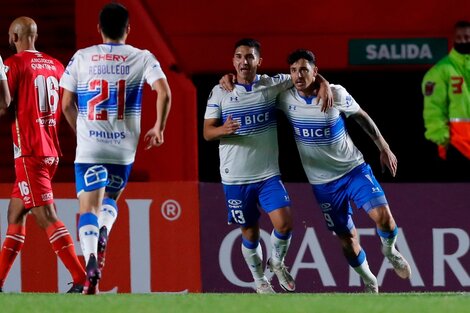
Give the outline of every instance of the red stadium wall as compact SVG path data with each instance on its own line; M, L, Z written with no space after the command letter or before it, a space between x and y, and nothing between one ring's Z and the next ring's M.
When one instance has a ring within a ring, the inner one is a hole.
M232 69L231 56L234 42L243 37L254 37L261 41L263 47L264 61L262 67L262 71L275 71L286 68L285 58L292 49L303 47L311 49L316 52L321 69L344 69L348 67L348 39L373 38L394 38L447 37L451 36L454 23L460 19L469 19L470 1L464 0L447 1L433 0L399 1L392 2L363 0L353 1L347 0L325 1L299 0L294 2L276 1L219 1L213 0L191 1L184 0L162 1L145 1L147 8L162 27L178 58L179 65L188 73L225 72Z

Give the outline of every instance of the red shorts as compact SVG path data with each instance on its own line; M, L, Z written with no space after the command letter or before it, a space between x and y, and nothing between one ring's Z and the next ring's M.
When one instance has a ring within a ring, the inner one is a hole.
M12 194L12 198L18 198L22 199L26 209L53 203L53 195L51 183L52 178L54 175L58 165L59 159L58 157L39 157L33 156L31 157L20 157L15 159L15 165L16 179Z

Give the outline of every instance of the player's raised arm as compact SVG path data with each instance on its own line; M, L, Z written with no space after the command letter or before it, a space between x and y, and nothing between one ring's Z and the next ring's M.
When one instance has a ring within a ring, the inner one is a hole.
M154 127L147 132L144 138L146 144L145 149L149 149L153 147L158 147L164 143L164 131L169 114L171 106L171 92L170 88L166 79L162 78L155 81L152 85L153 88L158 94L156 103L157 119Z
M382 171L384 171L386 166L388 168L393 177L395 177L397 169L397 158L390 149L388 144L383 137L375 123L372 119L364 110L360 109L359 111L351 116L361 127L369 136L374 142L378 148L380 152L380 160L382 168Z
M75 102L76 98L76 94L64 88L63 90L62 99L62 109L68 123L71 127L76 134L76 125L78 113L78 110Z

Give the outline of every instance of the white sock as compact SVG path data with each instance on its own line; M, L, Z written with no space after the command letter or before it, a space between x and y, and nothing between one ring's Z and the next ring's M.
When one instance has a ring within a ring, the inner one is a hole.
M271 236L272 253L271 256L272 263L275 265L281 264L283 262L289 248L291 240L291 234L289 233L287 239L281 239L278 237L283 235L280 235L273 229Z
M253 249L249 249L242 244L241 249L246 262L251 272L257 286L263 282L268 280L267 279L264 274L263 261L263 255L261 246L259 242L257 247Z
M99 214L98 221L98 222L100 230L102 226L106 226L108 234L108 236L110 232L113 225L116 220L118 213L117 205L115 200L108 198L104 198L102 206Z
M85 264L87 264L92 252L97 257L98 237L99 231L97 219L96 215L92 213L86 213L81 215L79 219L79 236L81 248L85 259Z
M395 237L389 238L380 237L382 244L382 253L387 257L398 254L398 252L395 247L396 239L397 241L397 236L393 236Z
M363 260L365 261L360 265L356 267L353 267L353 268L361 277L364 283L364 284L368 284L373 283L377 284L377 280L375 276L370 270L367 260Z

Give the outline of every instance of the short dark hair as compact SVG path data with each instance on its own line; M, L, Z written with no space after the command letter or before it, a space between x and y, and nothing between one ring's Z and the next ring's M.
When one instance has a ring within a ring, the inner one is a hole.
M459 20L461 21L457 21L454 27L455 29L460 28L465 28L470 27L470 22L466 20Z
M296 62L300 59L304 59L308 61L311 65L315 65L316 63L316 58L314 54L310 50L302 49L298 49L289 54L289 55L287 59L288 64L291 65Z
M251 48L255 48L255 49L260 57L261 55L261 45L257 40L250 38L244 38L239 40L235 43L234 50L235 51L238 47L243 46L247 46Z
M105 36L113 40L121 39L124 35L129 22L129 14L127 8L121 4L116 2L112 2L105 5L102 9L99 16L99 21L100 27Z

